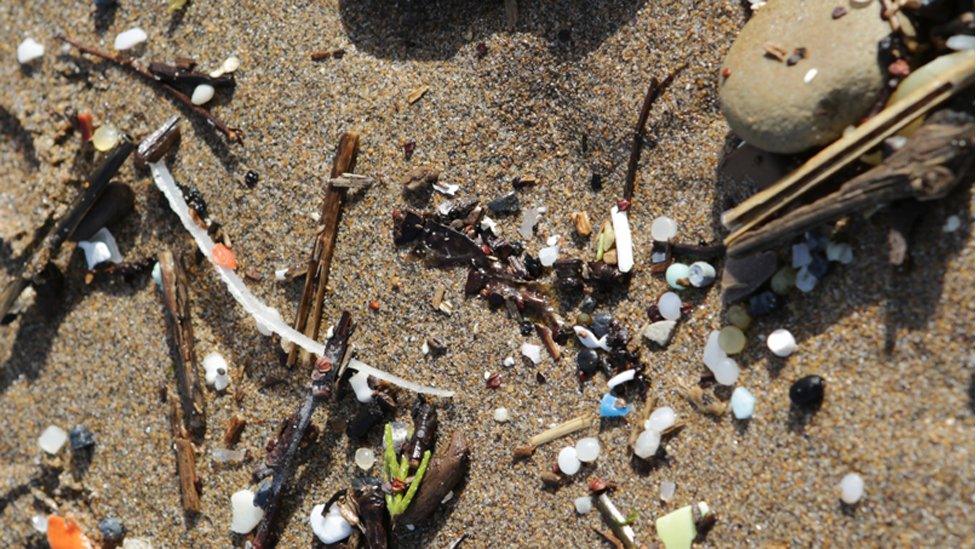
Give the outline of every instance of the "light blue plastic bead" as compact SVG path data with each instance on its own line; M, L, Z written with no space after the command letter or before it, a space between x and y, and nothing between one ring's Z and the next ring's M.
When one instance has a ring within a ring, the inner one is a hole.
M680 263L672 263L667 269L665 277L668 284L672 289L682 290L687 287L679 284L678 280L683 279L687 279L690 271L687 265Z

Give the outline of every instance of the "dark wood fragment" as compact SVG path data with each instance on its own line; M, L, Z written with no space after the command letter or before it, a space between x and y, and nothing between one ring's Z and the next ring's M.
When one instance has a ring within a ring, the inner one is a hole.
M170 411L169 415L175 456L181 496L181 505L185 513L194 514L199 513L201 509L199 483L195 468L195 453L193 444L187 435L181 410L176 398L168 398L170 405Z
M652 78L643 102L635 131L625 179L623 194L624 200L631 201L634 193L636 174L645 136L645 128L651 107L664 90L668 88L679 73L684 69L686 65L681 65L659 83L656 78Z
M470 451L462 431L455 431L451 436L449 444L435 453L428 467L427 471L413 500L405 513L396 518L399 524L421 524L431 517L438 508L443 500L460 482L464 478L470 464Z
M205 401L194 346L195 341L190 313L190 301L185 277L181 262L170 250L164 250L159 256L163 301L167 312L166 318L172 340L176 347L174 351L176 385L186 429L197 441L202 440L206 428Z
M304 287L295 322L294 328L313 339L318 339L321 326L322 312L342 207L346 196L346 189L335 187L329 184L323 204L320 219L320 228L316 236L308 262ZM359 146L359 134L352 132L347 132L341 136L333 162L330 180L346 173L352 173L355 167ZM297 346L292 346L286 362L287 367L292 368L298 364L300 359L310 363L311 357Z

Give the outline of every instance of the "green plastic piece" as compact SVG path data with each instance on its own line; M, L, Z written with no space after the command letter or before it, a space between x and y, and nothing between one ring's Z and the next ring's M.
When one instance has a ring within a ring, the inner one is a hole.
M656 531L666 549L689 549L697 534L692 506L688 505L657 519L655 523ZM703 515L708 514L708 506L703 503L696 504Z

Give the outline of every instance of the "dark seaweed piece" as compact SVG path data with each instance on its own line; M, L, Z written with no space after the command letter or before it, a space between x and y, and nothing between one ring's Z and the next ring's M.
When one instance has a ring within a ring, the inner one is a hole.
M385 549L390 545L391 518L386 504L381 481L374 477L365 477L354 480L353 485L353 495L358 517L364 533L363 537L369 549Z
M216 87L235 87L236 82L232 74L225 74L218 77L212 77L208 74L195 71L191 67L172 65L160 62L150 62L147 69L158 80L190 92L198 85L207 84Z
M557 260L553 266L557 281L557 287L561 290L568 293L580 293L583 289L583 261L579 259L569 258Z
M414 426L414 431L412 436L402 449L402 455L407 456L409 460L411 468L416 468L420 463L425 451L433 449L438 422L436 407L425 398L420 396L413 407L412 414Z
M591 284L605 290L610 290L625 283L630 274L620 272L616 267L600 261L592 261L587 263L589 273L586 280Z

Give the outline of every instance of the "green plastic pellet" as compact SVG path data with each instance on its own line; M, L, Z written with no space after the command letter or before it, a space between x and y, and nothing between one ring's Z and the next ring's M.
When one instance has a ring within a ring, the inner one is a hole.
M723 351L730 355L738 354L744 349L746 342L745 334L736 326L725 326L720 332L718 342Z
M729 323L743 331L747 330L751 323L752 319L745 307L739 304L730 306L726 314Z
M795 271L789 266L784 266L774 274L770 283L772 290L779 295L787 295L791 291L795 284Z

